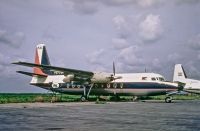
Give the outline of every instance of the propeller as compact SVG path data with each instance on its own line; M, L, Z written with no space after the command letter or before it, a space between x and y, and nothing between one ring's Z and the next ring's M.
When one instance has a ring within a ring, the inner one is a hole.
M115 64L113 60L113 74L111 75L111 79L114 80L123 78L120 76L115 76L115 71L116 73L115 68Z
M115 77L115 64L113 60L113 74Z

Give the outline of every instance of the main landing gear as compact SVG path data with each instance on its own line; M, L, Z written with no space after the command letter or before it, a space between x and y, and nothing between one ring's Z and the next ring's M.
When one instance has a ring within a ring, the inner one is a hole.
M171 103L173 99L172 96L167 96L165 99L166 104L167 103Z
M87 88L84 84L83 87L83 94L80 99L82 102L88 101L87 100L88 98L92 88L93 88L93 84L90 84L89 87L89 89L87 93Z

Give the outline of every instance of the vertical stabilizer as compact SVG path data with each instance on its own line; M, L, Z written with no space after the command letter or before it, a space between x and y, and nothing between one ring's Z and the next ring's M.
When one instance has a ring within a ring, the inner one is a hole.
M46 48L44 44L39 44L38 46L37 44L35 55L35 64L50 65L50 63ZM47 73L47 71L45 70L43 70L39 68L36 67L32 70L34 70L34 73L43 75Z
M175 82L179 82L184 81L187 77L185 72L184 69L181 64L176 64L174 69L174 73L173 80Z

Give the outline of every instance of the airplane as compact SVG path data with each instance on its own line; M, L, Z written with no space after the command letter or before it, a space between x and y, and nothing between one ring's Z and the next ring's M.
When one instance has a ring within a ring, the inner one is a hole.
M176 64L174 70L173 82L178 82L183 84L184 86L183 91L190 93L193 93L200 94L200 81L198 80L187 78L187 76L183 67L181 64Z
M101 72L95 72L66 68L61 67L51 66L47 52L45 44L40 44L36 46L35 59L35 63L24 62L18 61L11 64L15 64L34 68L33 69L33 73L24 71L16 71L19 73L33 77L30 84L36 86L55 92L63 93L68 94L81 95L81 101L86 101L90 94L97 95L108 95L121 96L119 95L128 96L136 96L136 98L140 96L166 95L165 102L168 103L172 102L172 98L170 94L172 94L178 90L182 88L176 83L171 82L167 82L162 75L154 73L125 73L115 74L115 66L113 61L113 73Z

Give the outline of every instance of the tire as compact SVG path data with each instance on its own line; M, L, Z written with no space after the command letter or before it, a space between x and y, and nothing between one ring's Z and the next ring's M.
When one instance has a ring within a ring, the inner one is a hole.
M172 101L172 97L169 97L169 96L165 98L165 102L167 103L171 103Z
M86 101L86 97L82 96L81 96L80 100L81 98L81 102L85 102Z

